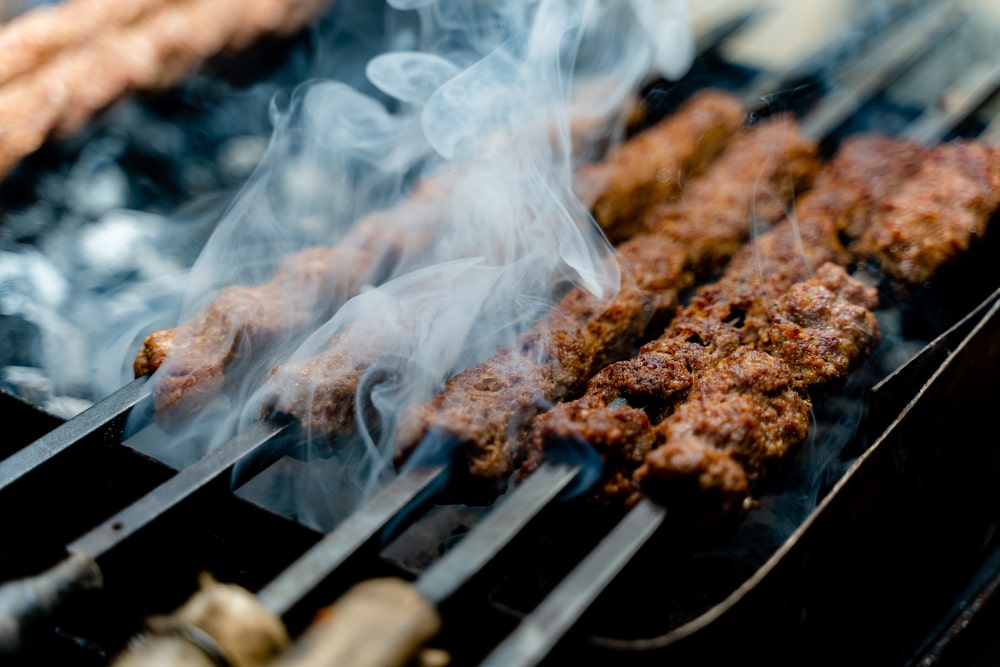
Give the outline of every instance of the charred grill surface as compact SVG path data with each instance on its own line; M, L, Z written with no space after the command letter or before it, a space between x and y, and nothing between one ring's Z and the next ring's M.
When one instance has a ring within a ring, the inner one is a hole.
M427 437L458 445L472 478L497 482L506 478L523 455L525 428L534 416L556 403L576 396L591 375L649 335L651 323L662 324L674 307L678 293L692 284L697 270L718 260L704 249L732 246L734 239L747 238L755 211L783 212L785 203L810 180L816 167L814 143L801 137L792 121L780 119L763 123L735 141L682 201L683 214L660 209L651 220L651 230L620 245L615 254L622 268L622 292L609 304L602 304L581 289L570 293L557 307L553 317L542 319L515 347L452 377L442 394L412 411L398 436L399 452L410 452ZM703 243L686 243L697 235Z

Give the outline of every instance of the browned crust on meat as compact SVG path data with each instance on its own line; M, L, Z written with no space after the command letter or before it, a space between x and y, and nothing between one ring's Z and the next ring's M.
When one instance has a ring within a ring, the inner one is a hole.
M134 365L136 370L155 371L164 359L170 359L171 371L164 379L157 378L158 391L154 393L158 418L164 420L200 404L183 396L197 378L203 378L216 391L223 385L226 366L232 362L236 346L247 341L258 347L282 335L272 311L281 310L288 331L316 317L315 308L308 303L306 312L299 313L287 305L269 304L300 287L316 293L316 286L335 278L356 287L377 278L374 268L365 273L363 260L330 262L330 272L313 284L296 276L296 268L303 260L295 254L281 264L290 271L291 280L273 279L255 288L234 287L224 291L199 315L179 328L188 344L183 348L163 349L181 337L155 334L147 340ZM381 259L375 266L385 265L405 251L418 254L429 243L433 216L428 215L426 201L446 195L448 188L430 178L431 184L422 186L417 194L390 211L369 216L355 225L346 242L337 246L357 247ZM595 318L590 324L596 329L604 329L605 339L622 326L628 331L643 325L657 313L673 307L673 296L643 304L646 314L641 325L637 325L634 317L616 318L616 309L639 298L637 289L647 292L658 288L650 282L651 271L633 277L634 285L626 278L625 297L601 318ZM705 127L719 124L721 133L727 137L743 123L741 110L739 124L722 111L706 112L704 108L729 108L739 103L728 95L713 92L704 94L705 102L693 105L691 113L698 116L697 122L675 120L673 125ZM581 290L564 301L563 308L573 312L596 308L597 302ZM630 255L648 264L650 253L658 250L657 243L637 244L623 253L623 263L631 264ZM264 321L257 323L252 316L244 317L227 313L235 301L252 300ZM306 412L316 416L316 411L305 406L295 409L291 397L281 403L298 417L311 421ZM344 272L341 263L362 268L358 277ZM338 396L352 395L351 388L326 387ZM698 161L702 158L677 151L678 159ZM348 427L351 422L336 420L325 425ZM273 377L275 386L281 385L281 372L278 368ZM211 390L196 393L200 400L211 394ZM343 251L330 248L316 252L338 253ZM663 256L676 255L676 251L666 250ZM301 372L301 366L290 370L294 374ZM341 375L344 382L357 379ZM317 370L324 362L318 362L312 369ZM576 322L586 321L573 314ZM341 300L331 299L336 307ZM320 431L326 426L314 425Z
M152 372L162 364L172 346L175 333L175 329L169 329L154 332L145 338L143 346L133 363L133 370L136 378Z
M580 374L557 387L536 382L547 381L546 372L529 363L510 371L510 359L503 354L458 374L434 400L412 411L396 442L400 453L409 453L428 435L458 444L473 474L483 480L503 480L512 472L512 464L522 458L527 435L522 428L529 419L553 403L573 397L594 372L640 342L648 330L651 302L661 309L694 280L693 268L708 265L698 253L699 246L679 243L672 235L682 228L680 217L673 224L659 226L620 245L616 255L621 260L623 284L620 295L603 309L580 289L561 302L558 312L576 322L583 334L584 362L570 367ZM744 237L749 233L749 220L755 197L764 191L769 198L776 192L794 192L796 188L762 185L771 180L776 181L811 178L815 146L797 135L794 125L782 120L768 123L735 141L703 178L714 180L738 179L743 185L742 225L737 224L723 211L690 217L690 224L700 230L702 236L715 238ZM469 390L479 376L494 376L499 365L528 386L518 386L516 391L482 396ZM755 154L755 170L746 171L745 153ZM545 319L534 328L534 332L560 324ZM713 198L704 207L718 206L721 200ZM732 198L723 198L724 206L732 207ZM475 420L467 419L467 412L474 411ZM691 201L690 211L702 210ZM522 394L531 395L532 401L523 401ZM711 196L712 189L704 189L705 196ZM695 231L688 231L687 238L695 236ZM655 244L656 252L647 252Z
M654 428L660 446L648 455L634 475L634 481L645 493L666 502L691 501L679 495L695 487L722 501L717 507L708 506L698 499L693 499L702 514L694 515L697 522L715 523L737 518L751 506L751 494L762 480L771 462L785 458L808 434L811 405L805 390L841 379L879 342L879 329L873 313L865 306L876 301L875 292L848 278L842 268L827 263L815 279L799 283L767 308L774 313L772 325L765 327L756 346L743 345L697 378L688 396L667 419ZM737 462L744 472L744 478L717 475L719 453ZM698 454L685 458L678 450L691 445ZM681 469L670 468L678 459L684 463ZM667 448L669 456L656 452L661 447Z
M193 319L176 329L156 332L147 337L134 367L138 371L159 370L152 383L153 398L158 421L164 424L199 407L224 388L226 369L251 355L255 349L267 348L285 339L295 330L329 315L330 304L342 301L361 287L358 283L379 259L358 249L337 248L313 248L286 259L268 282L256 287L230 287L221 292Z
M956 141L933 148L917 174L883 205L879 213L879 224L873 225L862 238L862 251L876 258L884 270L896 278L911 284L920 284L928 280L944 266L951 263L985 233L988 222L1000 205L1000 147L965 141Z
M660 425L650 428L663 450L653 454L646 434L624 456L598 447L607 462L603 501L635 501L642 483L655 496L696 506L695 520L715 521L747 509L754 484L762 476L765 461L782 455L804 437L808 426L808 403L801 394L804 388L840 379L878 340L878 325L868 308L874 307L878 296L827 261L851 261L850 249L874 218L878 205L918 169L925 150L913 144L874 137L854 137L816 179L815 188L800 199L797 214L738 251L717 283L700 288L661 338L644 345L636 358L613 364L596 375L579 401L560 406L535 420L523 473L527 474L543 462L545 446L557 445L565 433L580 433L601 443L606 411L633 418L629 429L615 423L616 431L641 432L643 419ZM754 398L752 385L733 392L719 390L718 379L739 352L768 391ZM643 415L613 402L620 399L647 408ZM720 459L719 450L738 463L743 475ZM638 469L631 487L621 482ZM714 484L714 491L688 499L692 489L704 494ZM776 358L777 367L760 355Z
M650 206L674 198L687 180L701 172L721 151L731 136L744 125L745 109L735 97L719 91L709 90L696 94L675 113L621 145L602 162L580 168L575 188L578 196L591 210L596 220L612 242L618 242L642 230L642 212Z

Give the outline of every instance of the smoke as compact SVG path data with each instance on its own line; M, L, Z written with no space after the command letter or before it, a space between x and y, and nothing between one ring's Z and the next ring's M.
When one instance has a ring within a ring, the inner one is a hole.
M194 414L172 441L195 443L190 459L217 445L234 426L259 418L262 403L299 406L305 414L332 413L352 426L331 442L303 423L312 446L275 466L243 492L265 492L284 512L326 528L392 476L392 436L404 408L432 398L451 374L490 355L528 326L571 286L582 285L599 297L610 298L618 288L617 267L608 259L611 248L573 192L573 172L585 144L579 128L605 138L645 77L654 71L675 76L683 72L692 57L682 3L542 2L392 2L385 15L387 51L373 54L362 63L367 85L352 85L353 77L303 83L285 103L272 106L275 132L261 165L220 223L190 273L180 319L191 316L225 285L262 283L282 256L316 243L331 244L348 238L367 243L398 222L390 215L366 237L352 223L398 202L416 183L437 182L432 240L394 250L389 270L310 332L296 331L270 350L253 349L253 366L215 407ZM265 381L271 367L302 369L319 355L357 359L367 354L355 395L331 407L329 387L282 383L280 371Z
M195 460L259 416L272 368L374 340L392 340L348 407L363 418L337 449L314 442L328 468L308 474L317 489L338 480L358 492L334 504L332 488L314 494L335 509L308 511L317 518L341 513L391 476L389 439L400 409L431 397L451 374L489 356L536 320L564 292L577 284L606 299L614 295L619 282L609 245L573 192L573 171L615 139L642 83L654 76L678 77L691 63L693 47L683 0L610 2L593 0L435 1L375 3L345 0L252 84L216 79L209 70L158 100L132 100L115 105L71 142L50 147L4 184L0 254L0 342L11 342L0 355L1 383L68 417L131 380L131 364L145 334L186 322L230 286L261 285L298 251L318 246L358 248L357 255L331 254L331 262L354 263L355 280L325 286L300 284L276 310L291 323L266 345L231 330L234 355L241 358L222 391L166 430L151 426L131 442L179 466ZM315 301L308 317L297 317L293 301Z

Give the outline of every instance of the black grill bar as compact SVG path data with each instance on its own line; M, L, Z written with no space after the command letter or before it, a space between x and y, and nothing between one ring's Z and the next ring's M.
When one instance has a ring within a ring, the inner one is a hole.
M630 511L604 539L545 599L534 611L525 618L514 632L505 640L481 663L483 667L529 667L539 664L621 570L659 528L666 517L667 509L645 499Z
M554 500L575 481L580 470L578 465L549 463L543 465L515 490L500 500L461 542L421 574L413 585L413 589L424 601L439 606L480 573ZM343 624L338 623L336 605L333 619L327 628L318 631L342 638L335 641L311 642L301 646L287 663L297 665L314 664L314 660L326 664L355 664L354 657L365 654L364 645L374 641L379 643L381 651L404 657L413 649L411 633L399 631L391 622L387 629L382 618L393 618L392 607L400 603L397 595L373 600L370 604L385 607L370 614L373 627L352 627L351 633L346 633ZM294 564L279 580L286 591L295 590L282 596L286 608L293 597L300 598L310 594L308 583L294 577L296 568ZM274 612L276 597L262 593L258 599ZM347 606L358 589L353 589L337 603ZM358 619L349 619L347 623L356 624ZM322 544L312 551L322 551ZM402 581L397 586L408 587Z
M416 582L416 587L429 601L439 604L448 598L515 538L517 534L566 488L575 480L580 470L580 466L549 463L542 466L511 494L502 500L499 507L492 510L459 545L425 571Z
M432 497L440 490L447 478L447 466L442 465L411 468L405 471L292 564L258 593L258 599L264 607L279 616L286 616L311 591L317 588L351 557L367 545L379 538L379 533L394 520L414 509L415 504L421 502L423 496Z
M0 462L0 492L22 479L75 444L95 434L102 434L106 438L121 438L125 419L136 407L143 411L151 403L150 392L146 376L137 379L26 447Z
M243 458L260 448L274 443L278 438L292 429L290 425L258 422L239 435L233 438L194 464L186 468L125 509L119 512L68 546L68 551L97 558L105 554L140 530L149 527L157 519L210 483L223 477Z

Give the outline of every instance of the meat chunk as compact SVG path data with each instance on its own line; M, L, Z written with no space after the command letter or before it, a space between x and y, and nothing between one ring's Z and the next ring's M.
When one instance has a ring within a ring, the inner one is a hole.
M580 200L590 208L596 220L612 242L619 242L641 231L644 211L649 207L677 196L685 180L699 173L718 155L732 135L744 125L745 109L735 97L710 89L697 94L675 113L621 145L600 163L584 167L579 171L575 189Z
M813 189L800 198L796 213L738 250L718 281L700 288L660 338L644 345L636 357L610 365L595 376L580 401L559 406L534 421L522 474L528 474L545 460L545 448L558 445L567 433L606 443L601 431L610 411L620 417L628 415L634 432L641 430L635 407L641 407L659 446L669 447L653 455L648 434L624 445L625 452L610 452L596 444L607 462L602 501L631 503L638 497L642 479L654 495L664 497L721 483L707 503L691 499L700 510L691 515L710 521L737 516L747 506L754 483L761 477L767 452L785 452L804 436L802 415L808 403L789 394L841 378L878 340L878 326L868 308L875 306L876 293L848 277L844 271L825 261L851 262L858 238L876 218L879 206L918 169L926 150L912 143L875 137L852 138L816 178ZM728 365L740 349L753 369L789 380L777 395L770 390L757 398L695 388ZM692 426L698 415L730 430L712 442L705 425ZM760 419L767 419L779 433L789 434L784 446ZM724 451L742 468L742 476L719 456ZM667 462L676 462L687 473L666 472ZM761 354L777 358L780 369L762 359ZM622 482L644 465L631 486ZM753 441L759 444L759 457L747 449ZM690 398L697 407L682 408ZM726 427L723 414L735 419ZM747 411L741 423L738 410Z
M158 331L148 338L134 365L136 373L154 371L167 360L164 370L156 379L154 395L158 421L166 423L206 402L226 385L226 374L235 375L236 352L245 345L261 351L328 315L366 283L377 283L389 274L396 259L404 254L418 258L429 247L436 225L448 215L449 178L429 178L415 193L391 210L370 215L358 222L345 240L335 247L309 250L286 259L272 280L255 287L233 287L221 292L207 308L177 329L174 335ZM316 420L324 409L295 403L301 400L331 400L353 395L354 375L340 373L337 387L315 375L323 369L333 370L329 362L319 360L305 368L301 364L287 370L292 384L301 383L303 370L311 374L327 391L327 399L310 391L286 390L285 371L279 368L272 376L271 397L266 400L268 410L286 411L305 421L314 432L335 435L335 430L350 428L352 419ZM723 93L705 92L663 123L667 137L687 130L707 135L721 144L741 126L743 113L738 101ZM719 146L691 142L673 149L671 155L679 166L693 171L717 153ZM625 251L625 263L637 266L650 265L662 244L652 242L634 245ZM631 294L618 304L637 300L639 293L654 290L652 271L646 271L622 291ZM562 305L572 313L598 307L597 301L579 292ZM615 318L610 310L594 327L634 329L635 318ZM675 305L671 296L661 303L641 304L652 315ZM307 266L320 265L311 258L325 256L325 270L302 270ZM669 262L661 274L672 276ZM662 250L664 257L677 253L673 250ZM350 403L343 404L350 413Z
M583 352L582 362L566 366L560 361L560 374L572 369L577 374L553 383L554 370L539 368L534 360L502 354L456 375L436 399L411 411L397 439L398 450L406 455L427 437L457 445L466 458L470 472L482 481L504 481L523 457L527 434L522 426L552 404L578 396L590 376L649 336L651 315L670 309L680 291L693 283L696 269L715 263L702 256L700 248L714 248L732 238L747 238L757 198L788 197L811 179L815 166L815 145L798 135L795 125L784 119L762 124L733 142L702 178L710 182L721 183L742 193L742 200L715 197L715 189L709 186L695 191L707 200L699 203L684 198L691 217L672 217L660 210L659 219L671 219L669 224L651 224L650 230L620 245L616 254L622 266L622 291L608 304L600 304L581 290L569 294L559 305L560 321L544 320L532 328L531 337L548 330L565 330L567 318L582 333L582 340L573 339L573 346ZM500 374L521 379L498 384L499 390L487 393L471 390L482 379ZM703 245L686 242L696 236L707 240ZM550 353L544 358L559 359L560 355Z
M862 237L863 251L878 260L884 270L896 278L912 284L922 284L943 266L952 262L976 240L984 235L988 223L1000 204L1000 147L965 141L955 141L932 148L919 172L882 206L879 212L880 223L871 227Z
M141 0L112 3L101 0L78 0L55 7L37 9L10 23L0 34L0 179L6 176L23 157L36 150L51 136L62 136L79 128L88 119L126 93L141 90L158 90L175 84L205 60L228 50L241 50L264 35L286 35L303 27L327 6L327 0L192 0L158 3Z

